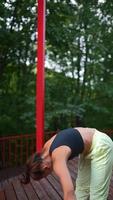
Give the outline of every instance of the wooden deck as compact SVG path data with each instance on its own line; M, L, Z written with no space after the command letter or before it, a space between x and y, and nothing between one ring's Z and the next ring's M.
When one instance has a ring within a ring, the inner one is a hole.
M19 180L20 174L23 170L22 168L15 170L17 169L15 169L7 171L5 170L0 172L0 180L1 178L0 185L0 200L62 200L63 194L61 188L60 181L59 183L58 177L56 177L54 173L53 173L46 178L43 179L38 182L31 180L31 182L29 184L25 185L21 184ZM69 168L72 178L74 184L77 174L77 160L74 159L74 160L69 161ZM108 199L109 200L113 200L113 175L111 179L109 194ZM14 175L13 176L13 177L10 176Z

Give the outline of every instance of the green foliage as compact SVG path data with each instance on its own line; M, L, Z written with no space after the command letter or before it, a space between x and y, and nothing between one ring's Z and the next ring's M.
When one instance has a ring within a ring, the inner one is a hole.
M0 10L1 14L0 19L0 135L8 134L27 133L35 132L35 75L33 72L36 54L35 43L36 39L35 37L36 25L35 20L36 22L36 3L32 0L25 1L23 0L10 0L12 1L6 0L2 0L0 4Z
M73 98L72 93L72 89L74 82L75 81L71 78L67 77L62 73L58 73L50 70L47 70L46 73L46 110L45 114L46 118L46 124L45 124L47 129L51 129L55 130L60 128L64 128L67 126L74 126L76 122L76 116L79 116L77 117L82 118L84 113L84 105L79 103L78 98L74 99Z
M47 43L48 57L60 66L60 70L64 73L64 76L70 76L71 93L68 91L69 85L66 91L68 94L66 100L70 99L71 109L66 102L66 112L62 110L59 104L60 111L65 115L70 113L72 107L73 114L73 118L77 119L80 112L79 117L82 120L82 125L95 127L100 128L113 128L113 116L112 112L113 96L113 69L112 65L113 35L113 17L112 13L113 1L98 2L100 1L78 1L76 0L74 4L70 1L47 1ZM63 120L60 120L61 116L59 112L59 121L63 121L65 126L69 124ZM79 125L78 121L74 119L74 125ZM54 93L56 93L57 84L54 88ZM71 121L69 116L68 118L69 122ZM79 112L80 107L83 109ZM51 99L52 105L54 105L54 101L53 103ZM52 112L56 111L52 108ZM60 88L63 88L62 83ZM60 123L60 128L63 125ZM63 97L62 100L63 103Z
M48 63L54 63L54 67L46 70L46 79L45 120L45 129L53 130L64 128L70 126L90 126L100 128L113 128L113 65L112 67L113 59L113 16L112 12L113 8L113 3L111 0L102 2L98 1L76 0L73 4L71 0L47 0L46 23L46 55ZM35 96L36 74L34 73L36 66L35 67L36 57L36 14L36 1L32 0L1 0L0 7L0 135L8 134L27 133L33 133L35 130ZM60 72L55 72L59 68Z

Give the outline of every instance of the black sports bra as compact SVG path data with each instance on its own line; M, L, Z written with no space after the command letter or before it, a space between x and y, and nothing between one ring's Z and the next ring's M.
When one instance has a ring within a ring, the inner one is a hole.
M68 128L68 129L63 130L58 133L52 143L49 150L50 156L54 150L58 147L65 145L69 147L70 147L71 151L71 156L68 158L71 159L77 156L81 153L83 152L84 148L84 143L82 137L77 129L72 128Z

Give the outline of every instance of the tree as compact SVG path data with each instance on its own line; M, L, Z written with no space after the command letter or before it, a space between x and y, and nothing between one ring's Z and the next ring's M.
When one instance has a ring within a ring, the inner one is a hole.
M33 71L35 67L36 49L35 45L36 39L36 2L32 0L25 1L23 0L2 0L0 6L1 17L0 18L0 106L0 133L3 134L4 132L11 133L30 132L34 130L35 126L34 120L35 116L34 108L35 110L35 75ZM33 125L28 127L27 127L29 123Z
M110 49L113 49L111 40L113 36L112 29L113 23L112 25L113 18L111 10L113 5L112 1L108 2L101 3L100 1L77 1L73 4L70 0L66 1L48 1L47 8L47 44L48 56L56 63L60 66L61 72L63 72L65 76L71 74L73 81L72 88L71 105L79 110L82 106L82 112L80 116L87 125L95 126L95 123L100 128L104 126L108 127L112 127L112 118L111 113L109 109L109 101L112 102L112 78L112 66L111 68L112 58ZM75 116L78 120L78 115L76 112ZM104 125L102 120L101 115L104 119ZM107 89L103 91L102 87ZM107 121L109 115L109 123ZM108 94L108 89L110 94Z

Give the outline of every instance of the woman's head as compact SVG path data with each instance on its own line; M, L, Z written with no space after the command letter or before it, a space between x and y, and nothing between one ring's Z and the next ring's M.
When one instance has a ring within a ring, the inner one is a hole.
M26 184L30 182L30 177L31 177L35 180L40 180L42 178L47 176L50 172L51 171L49 166L45 160L46 159L42 158L42 154L38 153L36 153L32 155L28 160L26 164L26 171L24 175L23 173L23 178L21 180L22 183Z

